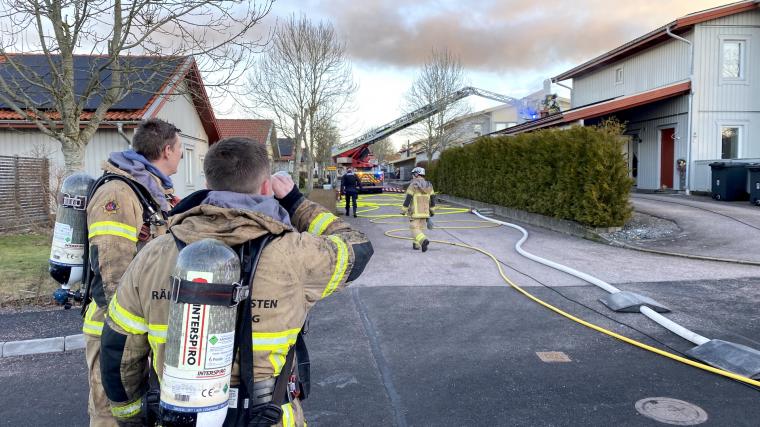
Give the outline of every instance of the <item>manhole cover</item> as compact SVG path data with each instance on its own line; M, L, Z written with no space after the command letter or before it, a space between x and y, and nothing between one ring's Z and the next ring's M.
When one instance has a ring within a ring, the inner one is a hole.
M693 404L681 400L664 397L653 397L643 399L636 402L635 407L640 414L665 424L685 426L702 424L708 420L708 415L703 409Z

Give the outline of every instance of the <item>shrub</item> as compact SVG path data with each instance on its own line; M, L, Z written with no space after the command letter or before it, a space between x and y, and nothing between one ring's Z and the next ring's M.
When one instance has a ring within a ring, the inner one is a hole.
M470 145L444 151L428 175L438 192L569 220L596 227L621 226L629 219L632 211L628 201L632 181L628 176L627 163L622 153L621 125L607 124L602 127L575 127L563 130L551 129L516 135L493 138L485 137Z

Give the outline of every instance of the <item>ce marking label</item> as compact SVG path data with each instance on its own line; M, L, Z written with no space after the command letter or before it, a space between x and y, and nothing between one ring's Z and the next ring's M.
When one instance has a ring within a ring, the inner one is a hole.
M218 389L216 388L210 388L208 389L203 389L201 393L202 397L213 397L217 392L218 394Z

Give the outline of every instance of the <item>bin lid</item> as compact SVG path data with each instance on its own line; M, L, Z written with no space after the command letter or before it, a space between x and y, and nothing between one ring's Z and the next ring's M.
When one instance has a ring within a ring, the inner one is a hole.
M755 171L760 170L760 163L749 163L745 165L747 169Z
M731 168L742 168L746 167L747 163L745 163L723 162L714 162L709 164L709 165L712 169Z

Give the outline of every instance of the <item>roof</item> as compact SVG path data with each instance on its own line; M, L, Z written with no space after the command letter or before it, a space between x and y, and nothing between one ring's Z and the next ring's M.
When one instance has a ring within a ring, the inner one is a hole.
M719 18L753 10L760 8L760 4L753 0L747 0L689 14L679 18L644 35L569 70L552 78L554 82L565 80L582 75L606 65L644 50L663 42L671 38L667 33L667 29L676 34L681 34L691 29L694 25Z
M273 120L244 119L217 119L217 125L219 129L219 139L231 137L246 137L263 144L267 143L273 127Z
M200 117L211 144L219 139L215 116L209 100L195 59L191 56L176 57L142 56L125 56L119 58L120 65L128 69L123 80L130 85L130 91L105 114L104 121L133 122L156 117L160 110L177 90L180 83L186 82L193 103ZM39 54L14 54L9 57L0 57L0 75L10 82L23 82L22 73L31 73L42 78L52 73L47 56ZM110 85L112 73L107 65L107 57L98 55L74 55L74 68L75 96L80 98L86 95L86 86L90 81L90 76L95 72L99 73L99 82L105 86ZM60 118L49 93L39 86L29 85L23 88L24 93L38 110L44 111L51 119L56 120ZM0 102L0 120L7 121L1 126L35 126L11 109L10 105ZM80 117L83 122L89 120L102 101L102 91L95 91L89 94ZM51 60L55 62L59 57L52 55Z
M569 123L601 116L659 101L682 94L688 93L691 89L691 81L685 81L664 86L648 91L626 96L615 98L589 105L557 113L499 131L492 133L492 135L505 134L516 134Z

